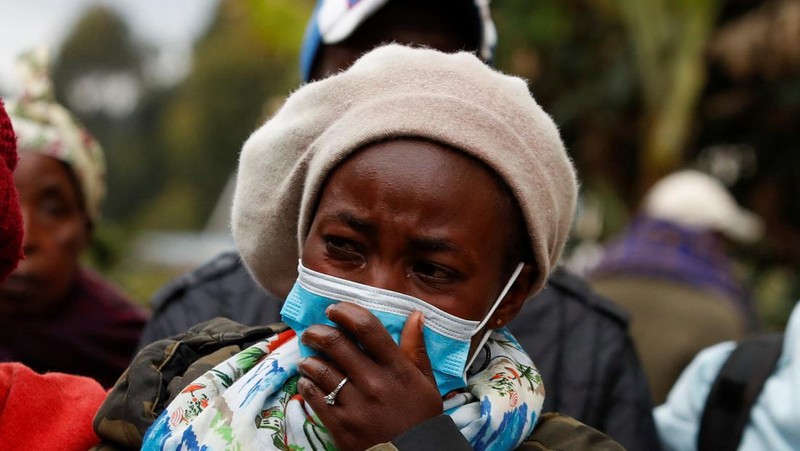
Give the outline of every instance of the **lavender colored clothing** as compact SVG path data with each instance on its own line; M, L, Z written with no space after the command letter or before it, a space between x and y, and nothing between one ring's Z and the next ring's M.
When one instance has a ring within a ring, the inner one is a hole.
M615 240L608 246L602 259L589 276L592 281L621 275L628 276L638 276L680 283L721 296L732 301L743 316L750 318L752 309L742 287L734 275L730 261L717 237L709 230L699 230L682 227L673 223L640 215L629 226L620 237Z
M105 387L111 387L129 364L143 328L148 318L148 313L99 276L86 270L82 270L69 293L68 298L59 311L47 316L10 316L0 317L0 361L18 361L41 373L52 371L87 376L95 379Z

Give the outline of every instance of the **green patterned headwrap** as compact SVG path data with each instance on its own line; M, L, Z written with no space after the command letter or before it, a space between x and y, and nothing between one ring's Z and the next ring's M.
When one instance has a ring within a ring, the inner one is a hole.
M105 181L105 162L103 152L99 144L67 109L56 102L52 82L49 76L49 63L46 51L37 50L20 55L18 62L24 83L24 92L20 98L6 101L6 107L18 137L18 149L20 153L33 152L48 156L64 162L73 170L79 183L87 214L92 221L98 219L106 188Z

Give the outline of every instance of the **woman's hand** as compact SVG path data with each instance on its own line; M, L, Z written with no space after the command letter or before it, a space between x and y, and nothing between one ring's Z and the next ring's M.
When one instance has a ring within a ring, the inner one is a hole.
M311 357L303 360L298 365L301 377L298 383L299 392L325 425L340 450L363 450L379 443L388 442L410 428L444 412L442 400L435 383L422 335L423 314L415 311L407 321L401 334L400 346L396 345L386 329L374 315L365 309L352 303L343 302L330 306L326 312L329 319L338 324L343 330L322 325L315 325L308 328L301 338L302 342L323 354L328 358ZM344 377L349 378L338 393L332 406L326 403L325 396L334 390Z

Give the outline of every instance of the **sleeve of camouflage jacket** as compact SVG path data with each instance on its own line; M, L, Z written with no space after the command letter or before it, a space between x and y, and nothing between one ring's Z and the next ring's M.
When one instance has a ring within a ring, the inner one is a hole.
M283 331L288 327L282 324L248 327L224 318L216 318L192 328L184 334L152 343L137 354L132 363L110 391L95 417L93 423L94 430L103 442L105 449L140 449L143 437L150 425L184 387L217 364L236 354L248 345Z

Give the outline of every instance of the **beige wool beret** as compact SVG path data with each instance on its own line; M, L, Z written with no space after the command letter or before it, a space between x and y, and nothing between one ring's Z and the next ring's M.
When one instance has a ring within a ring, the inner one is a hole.
M369 144L395 138L423 138L455 148L481 161L499 175L510 188L522 211L539 276L533 285L533 293L542 288L548 275L557 263L569 232L576 204L577 186L575 172L553 121L533 99L524 80L497 72L469 53L446 54L434 50L388 45L376 49L363 56L348 70L326 79L305 85L292 94L277 113L249 137L241 151L232 215L232 229L236 244L245 265L260 284L271 293L282 296L289 292L297 276L297 262L309 230L320 189L329 173L355 151Z

